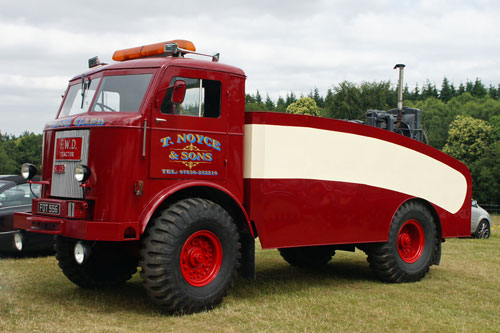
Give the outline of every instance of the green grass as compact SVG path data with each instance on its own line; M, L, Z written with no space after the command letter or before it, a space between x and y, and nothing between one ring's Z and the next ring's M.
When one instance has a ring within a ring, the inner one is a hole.
M257 280L251 282L241 279L237 280L233 289L222 305L211 311L185 316L173 316L164 314L150 302L143 289L138 274L121 289L92 291L79 289L65 278L58 267L54 257L7 259L0 259L0 332L25 332L29 331L52 332L128 332L189 332L210 331L214 332L339 331L410 331L439 331L496 332L500 327L500 217L495 216L492 237L488 240L462 239L449 239L443 245L442 265L432 267L428 275L420 282L404 284L388 284L377 281L369 269L364 253L339 252L324 270L312 272L293 268L283 261L276 250L257 251Z

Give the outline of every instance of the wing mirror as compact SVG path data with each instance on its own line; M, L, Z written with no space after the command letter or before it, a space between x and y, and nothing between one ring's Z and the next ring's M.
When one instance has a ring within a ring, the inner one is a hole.
M186 82L182 80L177 80L174 84L172 93L171 98L171 102L174 104L180 104L184 101L186 90Z

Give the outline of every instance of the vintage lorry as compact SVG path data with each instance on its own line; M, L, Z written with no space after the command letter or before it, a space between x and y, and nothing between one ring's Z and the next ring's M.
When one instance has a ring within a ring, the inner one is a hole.
M116 51L113 64L101 64L96 58L89 61L90 71L71 79L56 118L44 128L42 181L42 196L33 200L32 213L16 214L15 226L29 231L56 235L56 256L63 273L78 286L88 288L123 284L140 268L145 288L153 301L169 312L186 313L210 308L220 303L231 287L237 274L249 278L255 277L255 237L259 238L262 249L278 249L284 259L293 266L324 266L338 250L364 250L375 276L386 282L408 282L420 280L441 257L441 244L445 238L470 236L471 177L467 168L455 159L421 142L386 130L352 122L308 116L263 112L245 112L245 73L240 69L219 63L217 54L208 60L196 59L194 46L190 41L176 40ZM21 171L30 180L38 171L33 165L25 164Z

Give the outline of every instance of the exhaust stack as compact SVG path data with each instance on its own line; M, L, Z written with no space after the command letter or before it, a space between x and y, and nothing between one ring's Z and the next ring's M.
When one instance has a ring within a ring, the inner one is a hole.
M402 111L403 109L403 83L404 69L405 65L403 64L396 64L394 68L395 69L399 69L399 73L398 92L398 104L397 106L398 110Z
M392 109L387 111L383 110L367 110L366 115L366 124L372 126L380 128L406 136L421 142L427 143L427 139L425 133L421 127L421 110L403 106L403 96L404 92L403 87L403 77L405 65L403 64L396 64L393 69L399 69L398 96L398 101L397 108Z

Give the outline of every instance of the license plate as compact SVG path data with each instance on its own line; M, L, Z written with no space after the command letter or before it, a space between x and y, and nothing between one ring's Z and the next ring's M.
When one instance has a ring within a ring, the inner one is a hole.
M53 203L39 202L38 205L38 213L41 213L53 215L60 215L60 204L58 203Z

